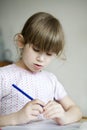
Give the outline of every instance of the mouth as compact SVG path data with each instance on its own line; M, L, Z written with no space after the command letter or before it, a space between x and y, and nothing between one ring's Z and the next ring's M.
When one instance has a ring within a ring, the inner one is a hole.
M37 69L42 69L43 67L43 66L38 64L34 64L34 67Z

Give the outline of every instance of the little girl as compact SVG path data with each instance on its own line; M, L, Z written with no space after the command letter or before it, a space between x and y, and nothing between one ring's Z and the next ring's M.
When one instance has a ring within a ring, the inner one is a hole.
M55 75L51 73L44 70L43 70L51 61L54 57L58 56L62 53L64 46L64 36L61 24L60 24L59 20L50 14L44 12L40 12L31 16L26 22L21 32L15 36L15 39L19 49L20 49L21 55L20 59L17 62L7 66L3 67L0 68L0 126L16 125L20 124L29 123L30 121L34 121L37 120L39 115L42 114L44 118L48 119L52 119L58 123L56 124L63 125L81 120L82 114L80 110L76 104L70 98L62 85L57 79ZM22 94L12 87L12 83L16 85L28 94L32 96L35 99L31 101Z

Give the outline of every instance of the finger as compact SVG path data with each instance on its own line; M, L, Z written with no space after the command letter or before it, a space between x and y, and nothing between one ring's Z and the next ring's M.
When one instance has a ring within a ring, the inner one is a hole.
M54 101L51 101L49 102L45 105L44 110L50 109L49 110L56 108L55 109L59 108L57 109L61 108L61 105L58 103Z
M57 109L49 110L45 111L43 114L45 118L53 119L54 118L58 118L64 115L64 111L61 107L61 109Z
M56 105L51 101L52 102L49 102L45 105L44 110L51 109Z
M50 107L45 110L43 114L46 115L50 113L52 113L55 114L53 113L59 114L60 113L64 113L64 109L60 106L59 105L55 105L55 106Z
M52 105L50 106L44 107L44 112L50 111L50 110L54 109L54 106Z
M39 105L38 104L35 104L32 106L32 110L36 110L40 112L38 113L42 113L43 112L43 108Z
M37 114L35 117L35 115L31 115L30 119L32 120L30 121L37 120L38 118Z
M33 116L37 116L41 113L37 110L32 110L32 114Z
M49 101L44 107L44 109L46 109L50 107L54 104L53 101Z
M38 99L36 99L32 101L36 104L42 105L40 106L44 107L45 105L46 104L42 101Z
M58 115L59 114L57 110L53 111L49 111L47 114L47 112L43 114L45 118L50 118L51 119L55 117L55 119Z

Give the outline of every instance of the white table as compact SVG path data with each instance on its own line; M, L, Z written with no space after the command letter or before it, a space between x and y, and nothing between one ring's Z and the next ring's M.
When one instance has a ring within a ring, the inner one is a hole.
M1 128L1 130L87 130L87 122L82 122L74 123L69 125L61 126L57 125L54 121L50 120L44 120L42 121L32 122L28 124L24 125L16 126L9 126Z

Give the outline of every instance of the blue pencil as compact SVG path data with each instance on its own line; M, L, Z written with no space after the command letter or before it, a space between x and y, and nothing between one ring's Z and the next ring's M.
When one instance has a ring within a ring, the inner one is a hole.
M32 100L34 100L31 96L26 93L14 84L11 85L15 88L25 96L29 99Z

